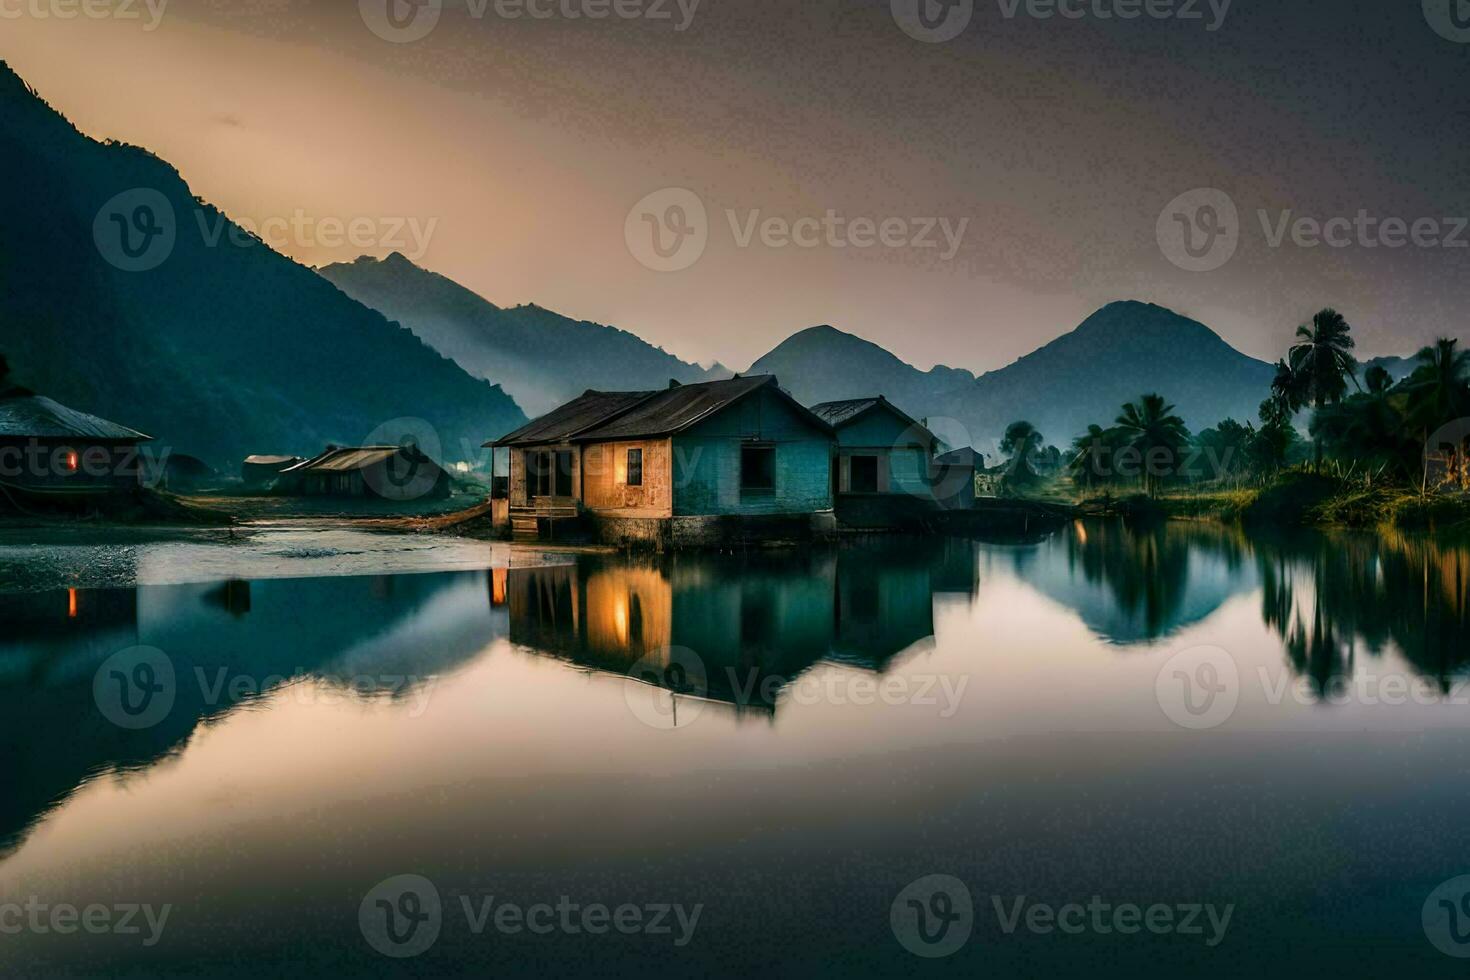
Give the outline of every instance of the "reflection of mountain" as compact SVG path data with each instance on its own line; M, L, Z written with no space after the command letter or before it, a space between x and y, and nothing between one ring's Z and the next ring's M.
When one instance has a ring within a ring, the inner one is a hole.
M505 633L504 613L487 602L487 573L440 574L244 582L51 592L0 596L0 619L15 624L0 641L0 756L6 760L5 791L0 797L0 856L17 846L34 822L90 778L109 771L145 768L183 749L199 724L293 682L333 684L367 698L404 699L428 676L450 670ZM154 647L168 654L175 671L173 707L159 725L127 731L106 720L93 700L93 678L108 656L135 645Z
M773 710L778 691L817 662L826 660L881 672L900 654L933 637L933 597L938 592L974 593L975 547L967 542L906 541L817 554L761 554L739 557L686 554L644 562L587 557L568 567L516 569L509 573L510 634L513 642L598 670L624 675L645 656L661 657L669 647L689 649L703 662L710 698L743 708Z
M1175 523L1136 526L1101 521L1081 522L1030 552L1015 553L1016 575L1052 599L1076 611L1090 630L1108 642L1123 646L1162 639L1209 616L1232 596L1253 591L1258 585L1251 567L1242 563L1241 546L1224 527Z

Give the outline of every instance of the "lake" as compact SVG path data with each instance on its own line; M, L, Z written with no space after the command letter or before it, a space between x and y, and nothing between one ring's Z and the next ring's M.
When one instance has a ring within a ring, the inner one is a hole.
M1311 532L1264 536L1208 524L1128 525L1100 520L1024 542L883 538L800 552L654 557L550 553L462 539L286 526L155 539L7 533L0 541L0 689L0 971L17 976L505 975L909 975L964 970L974 975L1462 973L1470 939L1470 853L1457 822L1470 798L1466 680L1470 547L1438 538Z

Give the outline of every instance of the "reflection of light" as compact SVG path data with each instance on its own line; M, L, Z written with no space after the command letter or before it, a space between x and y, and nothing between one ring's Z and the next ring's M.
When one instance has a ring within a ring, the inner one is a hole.
M68 618L73 619L77 618L79 613L78 590L74 588L68 588Z
M626 646L628 642L628 605L626 597L619 597L615 602L613 611L615 634L619 643Z
M1074 522L1074 530L1079 543L1086 545L1087 535L1085 527L1082 521L1078 520Z
M507 599L508 568L494 568L492 572L492 582L491 603L493 607L505 606Z

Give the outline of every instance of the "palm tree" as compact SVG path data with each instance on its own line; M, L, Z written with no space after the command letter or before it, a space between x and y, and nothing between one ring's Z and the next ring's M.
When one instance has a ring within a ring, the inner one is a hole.
M1375 365L1365 373L1362 392L1338 404L1328 406L1316 412L1311 424L1311 431L1315 440L1329 448L1336 457L1382 465L1397 464L1404 466L1406 475L1412 475L1414 466L1411 460L1418 450L1405 444L1402 406L1405 400L1403 394L1394 392L1392 376L1382 367Z
M1350 333L1351 327L1340 313L1329 307L1316 314L1311 325L1299 326L1296 332L1298 342L1290 348L1285 362L1288 378L1283 380L1281 363L1277 369L1277 377L1273 384L1273 393L1281 385L1288 403L1295 412L1308 405L1318 410L1341 401L1346 394L1349 379L1356 385L1357 363L1351 352L1355 345ZM1315 465L1320 469L1321 445L1314 439Z
M1096 424L1088 425L1087 432L1073 440L1068 466L1074 482L1085 490L1092 490L1106 482L1108 475L1099 464L1110 450L1111 432Z
M1166 467L1171 474L1177 467L1180 453L1187 447L1190 436L1182 418L1173 414L1174 406L1167 403L1161 395L1151 393L1143 395L1137 402L1125 404L1116 422L1120 440L1125 448L1133 450L1142 462L1145 490L1151 497L1156 495L1161 477L1168 474L1160 471ZM1165 465L1159 465L1162 460L1168 461Z
M1421 435L1426 450L1420 492L1427 488L1428 458L1436 447L1427 446L1432 433L1443 425L1470 412L1470 359L1470 351L1459 350L1457 339L1440 338L1434 345L1421 349L1416 356L1418 366L1405 384L1408 394L1408 417ZM1456 465L1457 483L1463 483L1462 467ZM1454 454L1458 456L1461 447L1455 447Z

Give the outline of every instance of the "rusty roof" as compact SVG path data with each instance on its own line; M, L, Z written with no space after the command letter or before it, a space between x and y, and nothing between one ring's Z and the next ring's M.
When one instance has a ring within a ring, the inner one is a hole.
M588 390L581 396L497 439L486 443L485 447L541 445L565 442L578 433L607 421L623 411L656 394L652 391L611 392Z
M297 474L312 472L324 472L339 473L356 471L385 461L406 451L403 446L373 446L369 447L352 447L331 449L317 456L286 469L282 473ZM425 461L434 462L424 455L419 453Z
M808 418L815 427L830 433L832 427L815 415L780 388L775 377L770 375L754 375L726 380L679 385L652 394L609 421L575 435L576 441L605 441L671 435L685 430L734 404L750 394L767 387L791 404L798 413Z
M62 405L47 397L27 394L16 394L0 398L0 437L51 439L84 439L112 442L127 442L150 441L152 437L121 425Z

